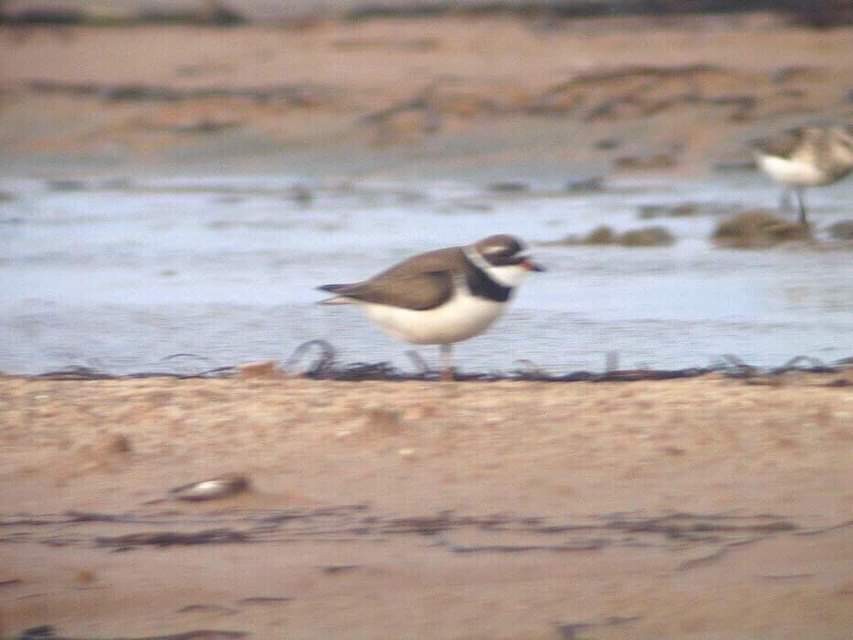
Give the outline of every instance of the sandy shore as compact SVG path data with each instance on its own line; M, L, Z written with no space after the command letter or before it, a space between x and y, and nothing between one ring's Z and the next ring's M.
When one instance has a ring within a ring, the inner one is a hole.
M10 163L41 160L43 167L74 172L61 158L74 157L78 171L91 166L119 170L127 164L177 162L184 170L197 164L235 171L247 166L299 173L359 172L380 175L446 175L485 170L517 176L628 171L701 171L718 163L745 160L745 139L803 121L849 119L853 110L848 91L853 84L852 28L818 31L784 25L776 18L759 14L733 17L692 17L676 21L633 18L593 19L551 25L498 17L350 22L318 21L296 29L249 26L225 30L187 27L7 29L0 31L4 52L0 151Z
M341 383L286 379L52 381L0 376L0 637L45 624L69 638L141 637L207 629L223 631L191 638L425 638L559 640L655 639L848 639L853 623L853 396L848 385L829 386L833 376L791 377L763 386L709 376L674 382L601 383ZM437 177L531 180L652 171L682 175L745 160L744 141L753 135L804 121L849 119L853 113L853 28L814 32L756 15L682 20L588 20L557 25L495 18L311 23L298 30L252 26L223 30L184 27L1 29L0 157L9 171L32 177L152 171L183 176L195 170L302 176ZM244 473L254 488L241 496L196 505L172 500L170 488L224 473Z
M49 381L5 378L0 381L3 456L0 614L4 634L47 623L71 637L142 636L200 629L238 630L260 638L405 638L846 638L853 623L853 526L853 395L832 376L794 377L771 386L707 377L682 381L592 384L492 383L339 383L284 379ZM250 494L195 505L167 499L169 488L226 472L245 473L254 483ZM196 534L217 531L207 543L157 547L150 534Z

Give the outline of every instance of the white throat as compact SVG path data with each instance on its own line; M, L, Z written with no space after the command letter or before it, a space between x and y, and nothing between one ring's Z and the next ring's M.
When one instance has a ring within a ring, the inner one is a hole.
M492 265L486 260L474 249L466 246L463 250L467 258L475 265L487 274L487 276L495 282L505 287L513 288L519 286L526 278L529 274L529 270L520 265L514 265L498 266Z

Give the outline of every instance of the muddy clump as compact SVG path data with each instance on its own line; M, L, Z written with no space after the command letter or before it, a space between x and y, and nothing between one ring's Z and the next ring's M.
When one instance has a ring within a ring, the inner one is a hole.
M629 155L616 157L614 161L615 165L618 169L627 170L648 171L670 169L678 165L678 160L673 153L662 152L642 155Z
M674 236L664 227L654 226L640 229L626 231L618 237L619 244L628 247L643 247L666 246L672 245L675 241Z
M592 177L572 179L568 180L564 186L564 190L569 193L577 194L598 193L605 190L604 179L602 176L592 176Z
M722 203L711 203L691 202L689 201L671 205L665 204L657 204L643 205L638 208L637 218L645 220L660 218L676 218L695 217L703 215L720 215L730 213L733 209L738 207L730 204Z
M668 229L658 226L654 226L636 229L618 233L608 226L602 225L594 229L584 236L569 235L560 240L544 244L549 245L572 246L582 245L593 246L610 245L628 247L651 247L668 246L674 244L675 238Z
M832 225L828 228L828 232L831 238L846 242L853 242L853 220L843 220Z
M748 249L755 248L766 248L789 242L808 241L813 239L811 230L808 226L787 220L765 210L757 209L742 212L720 223L715 230L712 236L713 241L720 247Z
M498 181L488 185L488 190L497 193L522 193L530 191L530 185L524 182L516 181Z
M700 204L688 202L675 205L644 205L639 207L638 216L641 219L652 219L662 217L690 217L698 215L701 211Z

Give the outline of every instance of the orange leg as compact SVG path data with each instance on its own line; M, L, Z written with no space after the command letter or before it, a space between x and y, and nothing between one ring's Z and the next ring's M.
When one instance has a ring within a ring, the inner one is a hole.
M454 372L452 364L452 344L440 344L441 366L441 381L452 381L454 378Z

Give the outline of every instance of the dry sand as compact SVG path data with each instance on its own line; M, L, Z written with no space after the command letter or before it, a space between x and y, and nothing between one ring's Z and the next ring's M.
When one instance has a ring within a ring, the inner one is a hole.
M240 630L261 638L800 638L847 639L853 624L853 400L849 386L827 386L836 376L792 377L767 386L712 377L670 382L600 383L342 383L284 379L57 381L0 379L0 430L3 458L0 492L0 619L6 634L46 623L73 637L142 636L197 629ZM208 503L165 502L169 488L226 472L246 473L255 487L249 494ZM158 547L145 544L149 533L196 534L218 529L211 544Z

